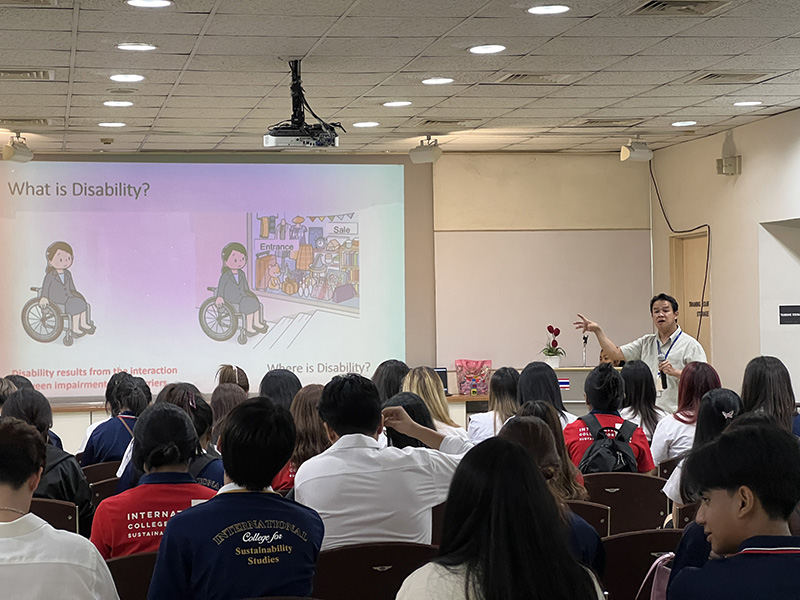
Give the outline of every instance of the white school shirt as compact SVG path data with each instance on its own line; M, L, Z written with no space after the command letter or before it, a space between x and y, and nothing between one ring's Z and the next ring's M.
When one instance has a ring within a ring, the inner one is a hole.
M681 460L673 471L661 491L671 500L678 505L686 504L680 493L680 483L682 471L683 460Z
M678 327L665 344L661 344L658 334L648 334L620 347L626 361L637 360L642 360L649 366L654 376L657 378L659 346L663 355L668 353L667 359L676 370L682 370L689 362L707 362L706 354L698 341ZM665 410L671 413L677 411L678 393L678 378L671 376L667 376L667 387L657 398L657 404ZM660 390L660 382L656 382L656 388Z
M653 435L651 446L651 453L655 464L678 457L692 448L697 423L688 424L678 421L673 414L659 422Z
M118 595L108 567L99 552L91 542L77 534L55 529L36 515L29 513L9 523L0 523L0 584L3 598L12 598L88 600L118 600Z
M451 479L463 454L473 446L470 442L455 436L446 436L439 451L423 448L381 448L374 438L360 434L349 434L342 437L322 453L304 462L297 471L294 486L295 500L317 511L322 518L325 528L322 550L353 544L384 542L403 542L431 544L431 509L446 500Z
M620 409L619 413L622 418L633 422L641 427L649 443L651 441L655 430L651 430L647 428L641 423L642 419L637 413L636 414L630 406L626 408ZM657 418L659 422L670 415L660 408L656 407Z
M469 420L467 432L470 440L476 444L486 439L496 436L499 432L504 424L500 419L496 411L487 411L489 412L476 413L471 415Z
M455 426L451 426L435 419L433 421L436 431L441 434L447 436L456 436L463 440L468 440L469 438L467 431L463 427Z

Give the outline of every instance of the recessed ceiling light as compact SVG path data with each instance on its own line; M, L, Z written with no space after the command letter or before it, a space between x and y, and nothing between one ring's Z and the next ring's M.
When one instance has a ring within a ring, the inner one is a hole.
M158 47L152 44L135 42L125 42L117 45L117 48L121 50L132 51L148 51L157 49Z
M161 8L166 7L172 5L172 0L126 0L128 4L135 7L150 8Z
M539 6L530 7L527 12L531 14L538 15L548 15L559 14L564 13L570 10L570 7L565 5L543 5Z
M367 121L365 122L361 122L353 123L353 127L366 128L379 126L381 124L378 122L371 121Z
M123 127L127 125L125 123L117 122L104 122L102 123L98 123L98 126L103 127L112 127L110 128L119 127Z
M672 126L677 127L686 127L696 125L697 123L696 121L688 120L686 121L677 121L672 123Z
M734 106L743 107L754 106L758 106L763 104L762 101L739 101L741 102L736 102L735 101Z
M502 52L507 48L505 46L494 44L488 45L482 45L476 46L469 48L469 52L476 54L492 54Z
M110 79L116 82L139 82L144 80L144 76L136 74L117 74L110 76Z
M402 107L411 105L413 103L410 101L389 101L389 102L382 103L384 107Z
M429 78L421 81L423 84L434 85L439 85L452 83L454 81L452 78L442 77L432 77L434 78Z
M104 106L111 107L128 107L133 105L133 102L129 101L103 101Z

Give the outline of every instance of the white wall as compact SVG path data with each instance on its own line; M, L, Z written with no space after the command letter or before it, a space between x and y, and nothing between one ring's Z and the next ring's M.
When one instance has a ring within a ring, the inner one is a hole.
M653 164L668 215L675 228L684 229L708 222L712 227L711 304L712 308L711 333L715 366L719 371L725 386L739 390L744 367L750 359L762 353L759 300L759 237L760 223L800 218L800 112L794 111L752 123L721 134L656 151ZM669 289L669 232L654 198L653 205L653 252L655 289ZM743 174L738 176L716 175L715 160L724 155L743 156ZM799 364L800 343L792 349L785 349L779 357L788 364Z

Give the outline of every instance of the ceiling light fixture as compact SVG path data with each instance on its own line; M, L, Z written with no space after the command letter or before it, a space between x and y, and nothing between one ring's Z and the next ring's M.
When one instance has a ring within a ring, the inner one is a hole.
M109 107L128 107L133 105L133 102L129 101L105 101L102 105Z
M379 122L369 121L364 121L366 122L361 122L353 123L353 127L364 128L376 127L380 125L380 123Z
M744 107L757 106L761 105L764 103L761 101L741 101L739 102L734 102L734 106L740 107Z
M170 0L126 0L127 4L135 7L148 8L162 8L170 6L173 2Z
M125 83L139 82L144 80L144 76L136 74L117 74L110 76L110 80L117 82L127 82Z
M126 125L125 123L117 122L102 122L97 124L99 125L97 126L103 127L116 128L121 127L125 127Z
M433 85L440 85L453 83L454 80L452 78L442 77L435 77L422 80L422 84Z
M685 127L692 126L697 124L697 122L692 120L689 120L685 121L677 121L672 123L671 125L675 127Z
M624 162L629 160L633 162L646 162L652 159L653 153L647 146L646 142L641 141L637 138L636 140L630 139L628 144L621 147L620 152L620 160Z
M147 43L133 42L124 42L126 43L121 43L116 46L118 49L128 51L149 51L157 49L157 46L152 44Z
M33 159L34 155L33 151L30 150L25 143L25 139L18 132L16 135L11 137L9 143L3 146L2 151L2 157L3 161L7 161L25 163Z
M411 105L413 103L410 101L388 101L390 102L385 102L382 104L384 107L388 107L392 108L397 107L402 107Z
M429 134L424 140L420 140L420 144L408 151L410 160L415 164L434 163L442 156L443 151L439 148L437 139L432 139Z
M503 51L507 48L503 45L491 44L489 45L484 45L474 46L469 48L469 52L475 54L491 54L498 53Z
M541 5L532 7L527 10L528 13L536 15L546 15L561 14L569 11L571 7L564 5Z

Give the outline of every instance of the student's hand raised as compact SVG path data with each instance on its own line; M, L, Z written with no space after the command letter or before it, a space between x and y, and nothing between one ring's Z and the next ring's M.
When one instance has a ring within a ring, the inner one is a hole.
M595 333L601 329L597 323L593 322L588 319L582 314L578 313L579 320L572 323L576 329L581 329L583 333L590 332Z

